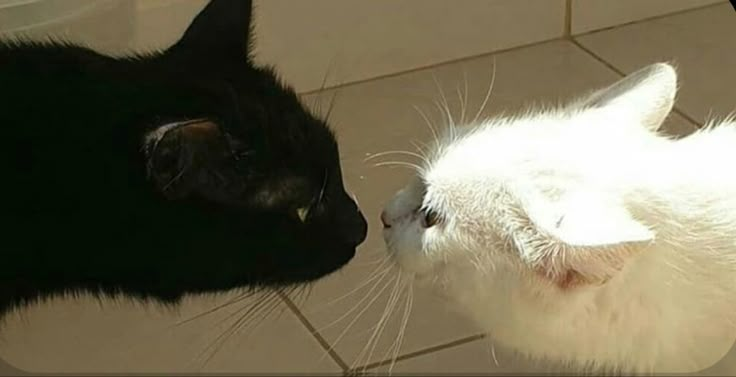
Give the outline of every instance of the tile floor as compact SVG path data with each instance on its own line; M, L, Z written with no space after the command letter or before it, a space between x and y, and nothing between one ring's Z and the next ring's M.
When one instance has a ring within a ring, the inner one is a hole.
M404 319L406 290L398 290L398 301L374 347L366 347L383 315L395 286L390 276L379 280L383 248L377 221L382 204L411 173L405 169L375 167L364 159L374 152L411 148L411 140L426 140L430 133L415 105L433 119L439 119L433 102L439 95L438 83L458 112L457 89L468 90L468 113L476 112L496 71L493 95L483 114L511 111L535 102L561 100L608 83L646 64L663 60L676 61L682 78L679 102L665 129L673 135L684 135L701 126L710 114L726 115L736 109L736 14L727 1L705 8L621 26L565 40L543 43L304 96L309 103L322 103L337 95L332 119L340 140L347 186L355 192L373 227L357 258L346 268L314 285L310 295L289 298L276 296L263 300L247 299L198 319L174 325L215 306L236 299L235 294L193 299L176 309L139 306L125 301L99 303L89 298L50 302L8 319L0 339L0 357L19 369L36 372L181 372L284 373L341 374L358 371L368 374L440 373L449 374L527 372L549 370L549 366L528 364L497 348L465 320L444 308L434 297L417 289L399 352L394 354L396 338ZM736 370L736 348L726 360L705 373L716 375ZM256 304L251 320L237 321ZM392 367L390 361L397 354L398 360Z

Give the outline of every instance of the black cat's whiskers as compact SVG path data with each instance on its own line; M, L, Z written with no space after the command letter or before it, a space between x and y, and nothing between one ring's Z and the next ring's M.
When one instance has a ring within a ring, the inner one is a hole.
M244 329L248 328L250 332L260 325L264 319L269 317L277 307L283 304L278 290L271 290L262 295L259 300L252 304L245 305L221 320L214 326L217 327L231 319L237 316L237 318L192 360L195 361L204 357L204 359L200 365L200 369L205 368L210 361L217 355L232 336L237 333L242 333Z
M299 286L295 291L296 292L289 293L288 298L298 307L302 307L307 302L313 291L314 284L310 283L306 283Z
M184 320L178 321L172 327L178 327L183 325L211 315L240 302L247 299L252 297L260 291L254 290L247 290L244 292L239 294L235 297L225 302L198 314Z

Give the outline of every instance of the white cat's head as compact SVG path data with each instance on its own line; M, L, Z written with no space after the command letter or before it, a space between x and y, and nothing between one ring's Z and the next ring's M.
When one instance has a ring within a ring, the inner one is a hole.
M668 64L655 64L632 74L611 86L593 93L562 108L532 112L516 117L493 119L468 127L438 143L437 149L422 171L386 205L382 218L385 225L384 236L390 254L403 269L423 276L461 261L469 261L489 273L520 277L522 281L548 282L549 289L564 289L587 284L599 284L611 278L623 267L627 258L657 236L636 214L627 201L632 188L627 184L635 173L621 168L635 166L637 161L621 162L625 159L637 159L645 151L666 140L655 133L672 109L677 83L675 70Z

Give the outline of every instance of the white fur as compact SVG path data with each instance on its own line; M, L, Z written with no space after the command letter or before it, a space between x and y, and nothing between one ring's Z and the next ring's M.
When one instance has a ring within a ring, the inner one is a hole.
M383 215L390 227L383 232L390 254L401 268L431 281L459 308L483 326L495 341L534 358L573 363L580 368L624 372L692 372L706 368L720 360L736 341L736 169L736 123L731 119L675 141L655 133L672 109L677 85L676 71L668 64L655 64L635 73L617 83L559 109L550 109L510 118L494 119L470 126L443 141L419 175L387 204ZM431 228L423 228L420 221L424 207L432 209L444 219Z

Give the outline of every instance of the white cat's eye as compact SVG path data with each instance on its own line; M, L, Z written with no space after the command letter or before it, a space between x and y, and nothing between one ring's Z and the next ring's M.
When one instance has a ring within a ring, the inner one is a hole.
M421 214L422 226L425 228L429 228L435 226L441 219L437 212L427 208L423 208L420 213Z
M310 207L301 207L296 210L297 216L300 220L301 222L305 223L309 214Z

